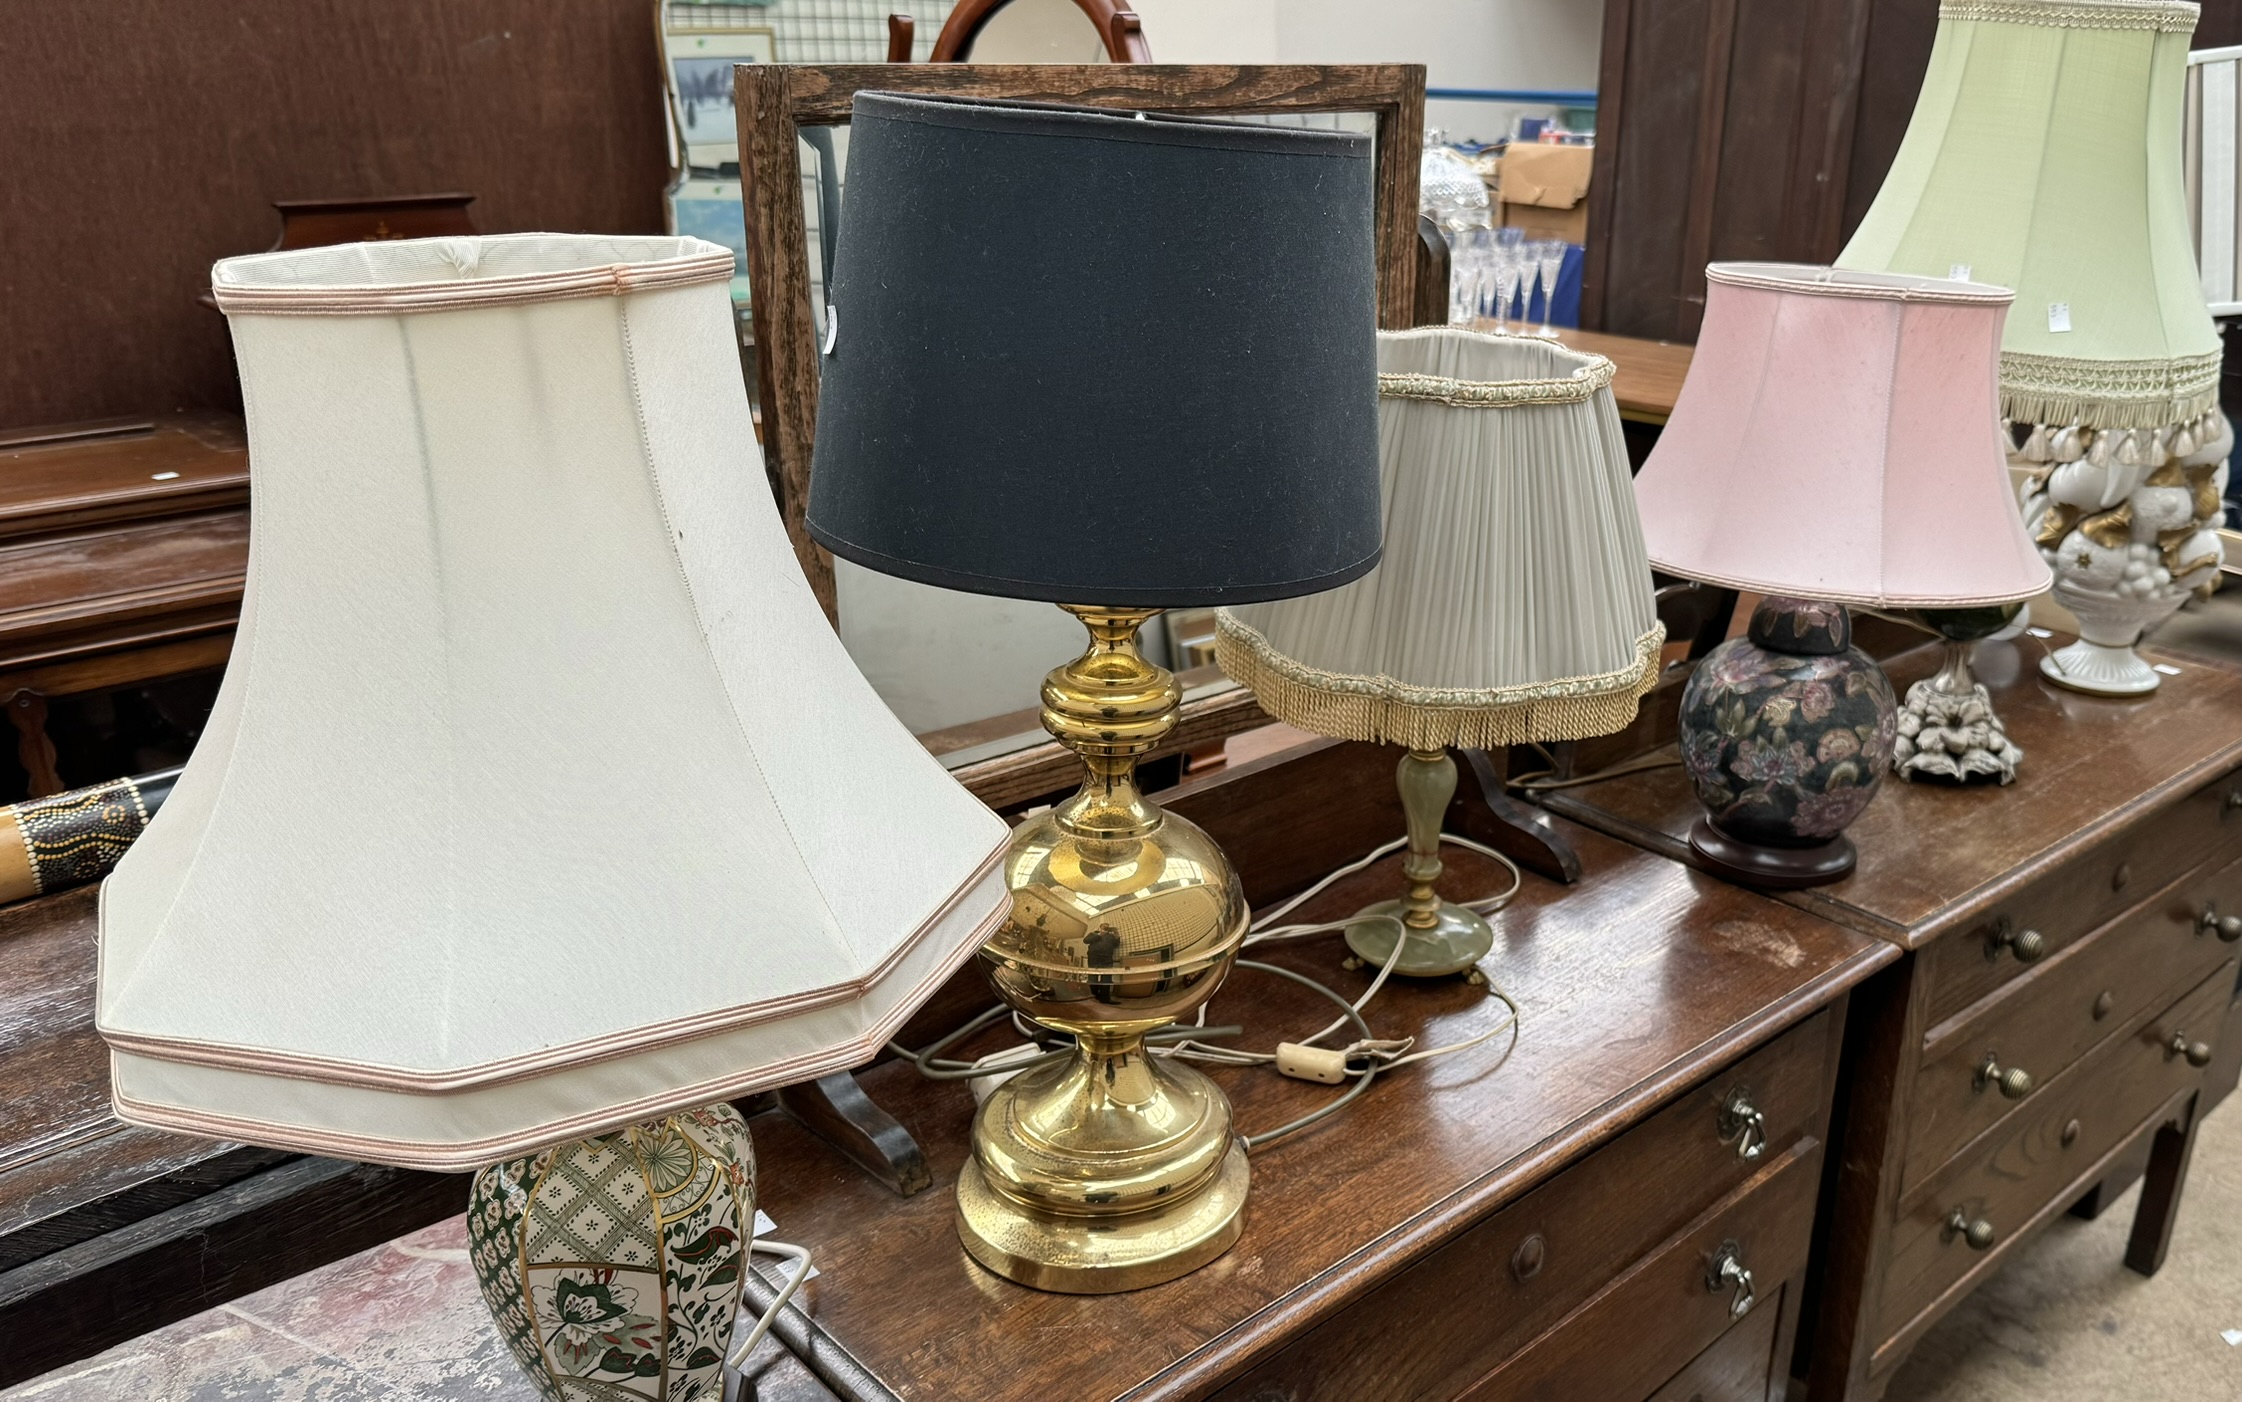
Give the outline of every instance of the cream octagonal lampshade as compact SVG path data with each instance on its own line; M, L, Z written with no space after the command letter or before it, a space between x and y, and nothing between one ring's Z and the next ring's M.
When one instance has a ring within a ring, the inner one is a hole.
M1004 916L1003 823L951 780L877 700L812 599L769 497L732 344L728 252L693 239L528 236L349 245L225 261L214 283L236 339L255 471L252 561L240 632L214 715L174 794L103 888L98 1025L113 1049L116 1107L130 1123L412 1166L457 1169L865 1061Z

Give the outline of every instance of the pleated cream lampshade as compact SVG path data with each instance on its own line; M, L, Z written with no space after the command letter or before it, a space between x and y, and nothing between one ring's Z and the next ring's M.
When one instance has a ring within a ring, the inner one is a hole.
M238 640L212 719L173 795L103 888L97 1025L113 1049L117 1113L134 1124L429 1169L463 1168L863 1062L1003 918L1005 825L952 781L877 700L811 597L769 496L732 343L729 252L694 239L527 236L346 245L225 261L214 280L238 350L255 472L252 562Z
M1380 445L1384 520L1383 562L1363 579L1327 593L1224 610L1218 617L1218 660L1278 718L1316 734L1429 749L1578 739L1618 731L1656 680L1663 629L1658 622L1607 360L1547 342L1438 327L1379 334Z

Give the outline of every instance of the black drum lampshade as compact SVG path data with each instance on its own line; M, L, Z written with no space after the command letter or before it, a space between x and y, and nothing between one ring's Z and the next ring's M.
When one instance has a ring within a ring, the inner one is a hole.
M875 570L942 587L1045 601L1142 608L1250 602L1332 589L1371 570L1380 552L1372 148L1366 136L1062 106L859 93L853 109L845 225L833 273L806 525L833 553Z

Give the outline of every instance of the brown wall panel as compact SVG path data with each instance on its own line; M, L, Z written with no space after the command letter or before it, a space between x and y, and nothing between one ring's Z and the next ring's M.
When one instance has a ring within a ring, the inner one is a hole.
M1608 0L1601 91L1619 90L1622 130L1660 132L1661 140L1613 141L1600 130L1592 199L1588 278L1591 303L1601 293L1602 326L1631 334L1670 338L1681 311L1676 299L1684 261L1684 227L1689 211L1695 137L1701 103L1708 10L1713 0ZM1612 126L1608 97L1602 127Z
M0 427L231 404L239 400L222 316L195 301L215 258L269 247L278 229L272 199L472 191L482 231L659 232L666 156L650 0L120 0L83 4L21 2L0 5Z
M1601 84L1607 98L1599 137L1583 320L1594 329L1665 339L1694 339L1703 304L1702 262L1730 258L1825 262L1835 257L1872 202L1902 139L1925 71L1937 22L1938 0L1608 0ZM2242 0L2207 0L2192 45L2202 48L2242 44Z

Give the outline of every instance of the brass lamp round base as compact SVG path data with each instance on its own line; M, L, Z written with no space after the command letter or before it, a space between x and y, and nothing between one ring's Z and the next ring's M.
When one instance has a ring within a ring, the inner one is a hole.
M970 1158L958 1180L958 1233L970 1256L993 1272L1029 1287L1060 1293L1107 1294L1145 1288L1180 1277L1218 1258L1237 1240L1250 1180L1243 1142L1233 1139L1210 1181L1181 1201L1123 1216L1075 1217L1037 1211L998 1192Z
M1372 970L1384 966L1399 938L1405 943L1393 972L1413 978L1443 977L1469 971L1491 951L1494 937L1491 922L1470 909L1442 899L1437 905L1437 922L1429 929L1409 928L1404 939L1399 918L1407 913L1408 901L1396 899L1377 903L1365 908L1345 930L1345 940L1353 954Z

